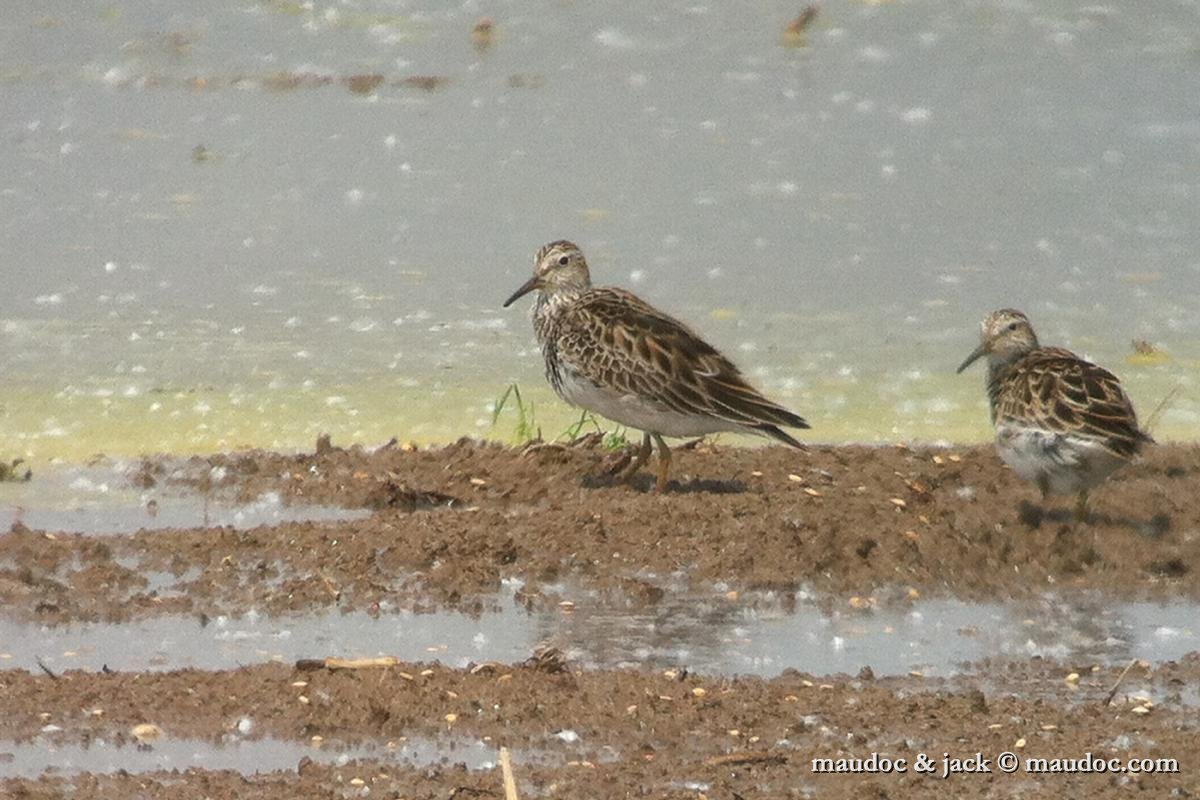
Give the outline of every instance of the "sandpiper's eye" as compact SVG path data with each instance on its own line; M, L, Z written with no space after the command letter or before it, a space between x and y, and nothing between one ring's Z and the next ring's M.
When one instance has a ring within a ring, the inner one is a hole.
M1007 330L1014 331L1018 329L1019 325L1017 322L1012 322L1007 326Z
M569 262L568 256L564 255L558 259L558 264L561 266L566 266Z

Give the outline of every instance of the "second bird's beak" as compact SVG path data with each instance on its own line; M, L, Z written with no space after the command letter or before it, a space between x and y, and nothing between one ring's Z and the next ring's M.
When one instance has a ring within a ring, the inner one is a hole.
M955 373L962 373L965 369L982 356L986 355L988 351L987 344L983 343L978 346L964 361L957 369Z
M518 299L536 289L540 288L539 276L534 275L518 289L503 303L503 307L508 307Z

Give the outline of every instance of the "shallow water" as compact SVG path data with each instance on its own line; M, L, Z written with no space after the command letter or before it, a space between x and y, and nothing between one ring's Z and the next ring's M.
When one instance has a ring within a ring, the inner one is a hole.
M147 530L224 526L244 529L287 522L351 520L366 517L370 512L311 505L286 505L277 493L267 493L250 502L239 504L217 494L207 498L200 493L167 487L139 489L132 486L127 472L133 465L109 462L88 467L62 466L39 470L34 480L17 483L0 483L0 531L6 531L18 521L32 529L93 535L116 534Z
M198 740L163 738L144 748L96 740L87 745L54 743L45 737L26 743L0 742L0 778L71 774L84 772L101 774L125 771L134 773L192 769L237 771L245 775L295 769L302 758L307 758L315 762L342 765L354 759L366 758L418 767L440 763L463 764L470 769L490 769L498 759L496 749L481 742L432 742L408 739L395 743L395 747L333 747L271 739L247 739L231 736L219 743Z
M817 440L985 439L987 427L979 375L953 376L986 309L1015 305L1031 313L1045 341L1072 346L1117 370L1145 414L1175 387L1183 387L1154 429L1159 438L1192 438L1200 427L1199 227L1200 6L1191 1L1153 0L1134 5L1000 0L824 3L803 47L782 47L779 34L795 9L750 3L527 3L497 11L498 36L490 52L475 52L469 38L476 7L372 0L351 5L245 1L78 4L59 0L11 7L0 29L0 260L0 457L84 459L96 452L203 451L253 444L294 449L328 430L338 441L443 440L490 430L489 404L512 379L525 386L547 436L562 430L571 415L545 391L524 312L498 305L525 276L537 245L565 235L586 247L597 280L628 285L704 330L772 394L805 414ZM1149 339L1169 356L1127 361L1132 338ZM403 82L414 75L447 78L431 92ZM375 73L384 80L374 89L349 79ZM514 419L506 413L495 435L510 435Z
M555 605L531 612L506 601L479 616L453 612L380 614L325 612L305 616L271 618L252 613L239 618L219 617L205 624L193 617L157 617L129 623L48 627L0 621L0 666L36 670L38 658L53 670L158 670L182 668L223 669L272 660L290 663L301 658L394 656L407 661L437 661L456 667L492 660L511 663L526 659L541 642L559 647L574 661L588 667L683 667L705 674L774 676L789 668L817 674L855 673L867 665L878 675L903 675L915 670L932 677L955 676L969 663L992 657L1023 660L1035 655L1071 663L1124 663L1133 657L1159 663L1200 649L1200 609L1194 604L1111 603L1098 597L1048 597L1029 603L970 603L954 600L921 600L909 607L860 611L842 607L831 610L811 598L788 602L770 595L729 600L720 596L676 596L654 606L641 607L583 591L567 595L575 604L569 612Z

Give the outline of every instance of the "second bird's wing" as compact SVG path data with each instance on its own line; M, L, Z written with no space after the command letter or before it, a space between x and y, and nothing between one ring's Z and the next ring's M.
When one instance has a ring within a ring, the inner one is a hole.
M1091 439L1122 458L1131 458L1150 437L1140 430L1134 410L1117 377L1103 368L1060 348L1040 348L1019 361L1007 376L996 406L996 422L1035 426L1048 431Z

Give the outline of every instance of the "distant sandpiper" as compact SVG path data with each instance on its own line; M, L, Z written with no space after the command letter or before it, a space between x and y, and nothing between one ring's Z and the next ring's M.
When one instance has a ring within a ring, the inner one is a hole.
M1040 346L1027 316L1018 310L1004 309L989 314L982 323L981 345L958 367L959 374L980 357L988 357L987 389L999 455L1019 476L1038 485L1044 499L1050 494L1077 494L1076 519L1086 520L1088 491L1103 482L1113 472L1133 458L1151 437L1140 429L1133 407L1115 375L1065 349Z
M544 355L547 379L561 399L644 433L641 450L620 476L627 480L650 459L652 436L660 450L656 489L661 492L667 488L671 456L663 437L686 437L728 431L762 434L799 449L804 447L780 427L810 428L804 419L769 400L750 385L735 365L681 322L656 309L628 291L613 287L593 287L585 257L577 245L558 239L537 251L533 276L504 303L505 307L532 291L541 291L534 310L534 329Z

